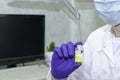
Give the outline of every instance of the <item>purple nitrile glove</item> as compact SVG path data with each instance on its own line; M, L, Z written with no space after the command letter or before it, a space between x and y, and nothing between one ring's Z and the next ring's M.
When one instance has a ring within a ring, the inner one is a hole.
M68 44L62 44L60 48L58 47L55 48L52 58L51 69L52 67L51 72L52 76L57 79L61 79L66 78L76 69L82 64L80 63L75 63L75 49L77 45L82 45L82 42L77 42L75 45L71 42L66 43Z

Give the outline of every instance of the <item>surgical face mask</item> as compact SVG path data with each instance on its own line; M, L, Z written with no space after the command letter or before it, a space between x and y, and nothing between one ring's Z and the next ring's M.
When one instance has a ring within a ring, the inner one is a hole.
M95 6L97 11L99 15L103 20L104 22L113 26L120 24L120 0L94 0Z

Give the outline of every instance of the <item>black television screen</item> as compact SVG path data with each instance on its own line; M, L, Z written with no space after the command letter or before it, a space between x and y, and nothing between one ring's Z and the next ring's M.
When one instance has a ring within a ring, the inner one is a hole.
M39 59L44 59L44 40L45 24L45 16L43 15L34 15L12 14L0 14L0 64L3 61L7 61L3 63L8 65L9 61L13 61L13 59L15 63L19 63L17 61L18 59L20 63L22 60L26 60L30 61L32 59L41 58Z

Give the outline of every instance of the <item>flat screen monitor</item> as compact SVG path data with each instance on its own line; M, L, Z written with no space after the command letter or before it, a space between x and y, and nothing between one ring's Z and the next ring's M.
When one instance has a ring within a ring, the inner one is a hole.
M16 64L21 62L34 60L37 59L44 59L44 44L45 22L45 16L43 15L35 15L19 14L0 14L0 64L5 64L3 65L10 64Z

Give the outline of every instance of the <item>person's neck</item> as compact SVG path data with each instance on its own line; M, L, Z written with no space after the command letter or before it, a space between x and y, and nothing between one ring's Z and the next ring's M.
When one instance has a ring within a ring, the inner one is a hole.
M120 38L120 23L119 25L113 26L111 29L111 30L115 36L116 38Z

